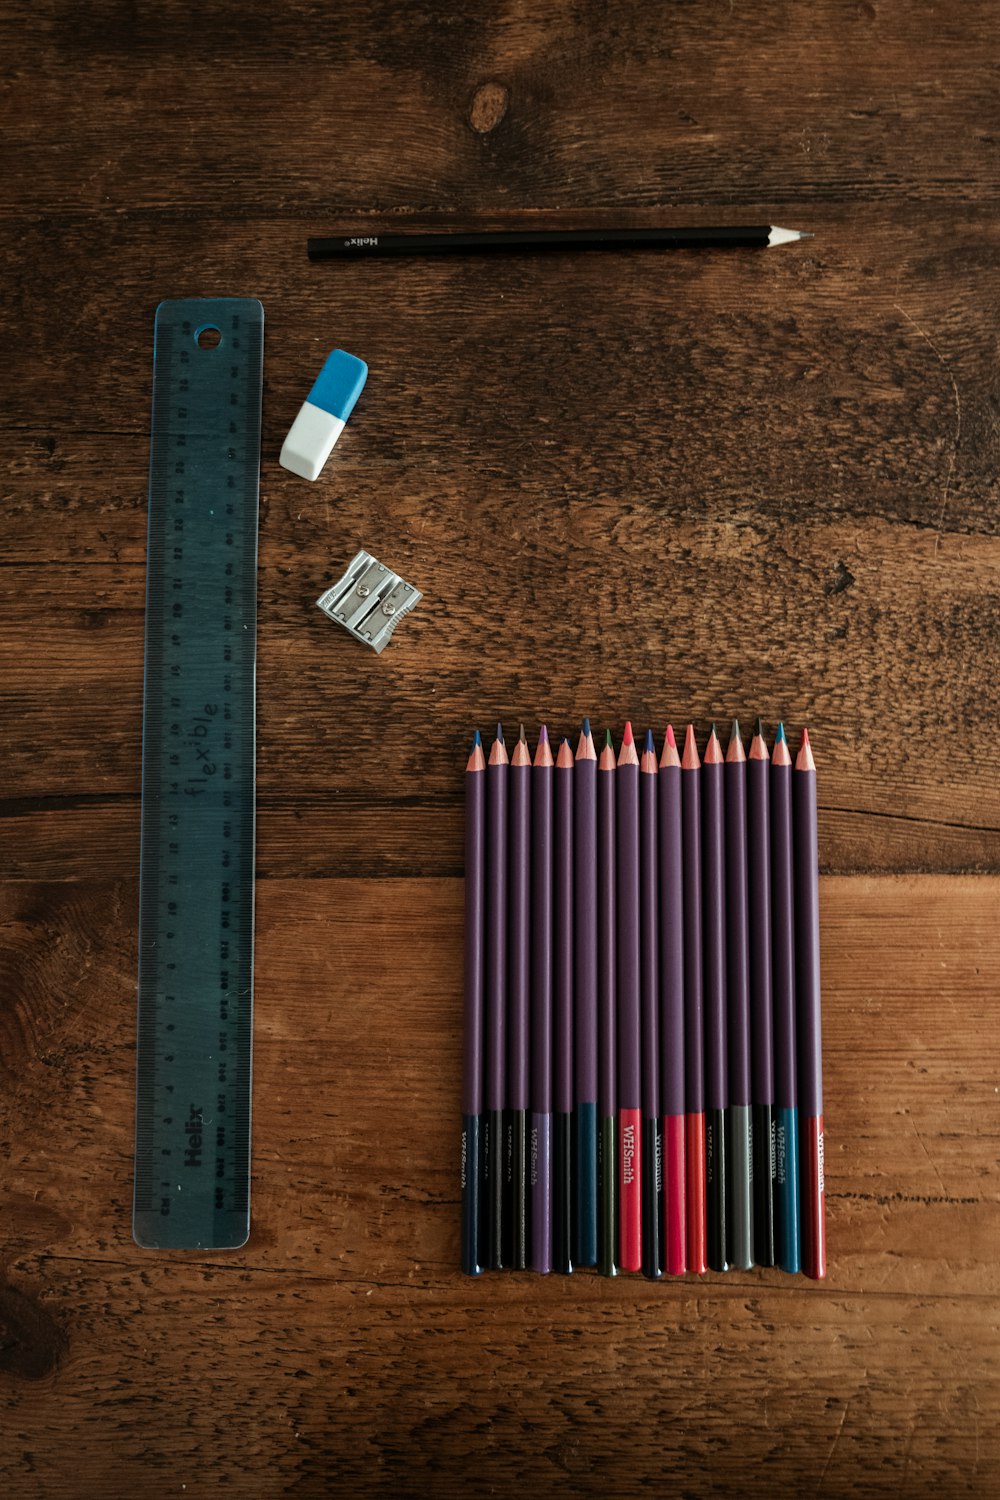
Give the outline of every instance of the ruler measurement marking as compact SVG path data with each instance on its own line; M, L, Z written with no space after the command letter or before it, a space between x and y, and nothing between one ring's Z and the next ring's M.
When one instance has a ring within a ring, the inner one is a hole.
M244 1242L248 1224L253 887L253 780L257 511L262 320L258 303L250 337L243 341L244 316L220 317L218 300L175 325L158 317L150 496L144 747L139 1036L135 1196L136 1236L142 1244L230 1247ZM220 348L202 352L195 343L196 329L205 321L222 329ZM242 542L237 570L230 559L238 534Z

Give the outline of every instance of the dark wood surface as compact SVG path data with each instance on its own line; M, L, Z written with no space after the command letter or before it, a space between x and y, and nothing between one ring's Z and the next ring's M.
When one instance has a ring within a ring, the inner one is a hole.
M995 6L836 1L745 4L263 5L5 0L0 8L3 505L0 509L0 829L0 1470L11 1494L359 1494L989 1495L1000 1458L1000 1038L1000 789L995 750L1000 704L999 64ZM459 1278L455 1156L461 1009L461 770L469 727L503 717L568 731L585 711L612 725L762 714L812 728L820 774L830 1279L819 1287L761 1272L651 1287L638 1280ZM164 296L259 295L267 317L259 597L259 850L253 1233L245 1251L208 1258L137 1251L129 1234L145 520L153 308ZM770 221L816 231L815 240L773 252L310 265L306 236L339 228ZM369 384L322 480L311 487L277 467L279 444L325 353L338 344L369 361ZM378 659L324 621L313 602L360 544L397 568L427 595Z

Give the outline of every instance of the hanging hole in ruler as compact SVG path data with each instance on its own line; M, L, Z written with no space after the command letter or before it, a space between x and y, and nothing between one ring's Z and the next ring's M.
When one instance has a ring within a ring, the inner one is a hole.
M216 348L220 345L222 337L219 329L213 325L202 325L195 331L195 341L198 347L203 350L211 350Z

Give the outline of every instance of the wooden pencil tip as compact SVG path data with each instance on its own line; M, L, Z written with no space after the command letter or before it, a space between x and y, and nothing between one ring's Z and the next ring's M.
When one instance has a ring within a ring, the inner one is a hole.
M611 730L606 729L605 747L613 749L613 738Z
M629 745L633 743L633 733L631 723L630 721L626 721L623 737L623 745Z
M474 747L481 746L481 738L480 731L477 729L474 734L474 739L473 743Z
M803 728L800 746L795 763L795 770L800 771L815 771L816 767L812 752L811 745L807 729Z
M539 743L548 743L548 733L547 728L544 724L540 726L539 733Z
M688 724L682 763L683 769L691 770L699 768L701 763L699 757L693 724Z
M745 762L746 758L738 719L733 719L731 733L726 755L726 764L737 764Z
M777 743L782 743L786 741L786 736L784 726L782 722L779 722L777 728L775 738Z
M587 737L591 735L591 727L589 717L584 717L582 725L582 731L584 736Z
M653 733L650 727L647 731L647 733L645 749L647 753L655 754L655 745Z
M498 721L497 725L496 736L497 741L502 744L504 743L502 724Z
M764 728L761 716L756 717L754 729L754 735L764 739Z
M519 733L519 740L523 743L527 743L527 739L525 729L523 723L521 723Z
M666 730L666 743L672 748L676 749L676 741L674 731L672 725L668 723Z
M574 756L568 739L564 737L560 744L556 760L556 765L558 769L574 769Z

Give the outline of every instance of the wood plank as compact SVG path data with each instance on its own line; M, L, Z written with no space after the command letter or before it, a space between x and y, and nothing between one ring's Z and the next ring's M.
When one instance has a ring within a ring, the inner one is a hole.
M325 1275L386 1277L419 1258L428 1277L448 1277L458 1254L453 1132L459 1085L461 994L461 882L456 880L316 880L263 882L258 891L256 1093L256 1218L246 1264L315 1270L316 1229L330 1214L337 1223L340 1261L322 1266ZM831 1198L831 1292L998 1293L1000 1269L989 1248L1000 1226L1000 1130L994 1085L1000 1042L991 1018L1000 983L1000 956L992 939L1000 914L1000 883L994 878L857 878L822 881L828 1190ZM75 1206L53 1251L85 1258L96 1244L113 1256L132 1255L125 1189L130 1177L134 1028L134 884L46 886L27 884L2 886L8 959L2 1056L11 1145L7 1183L23 1205ZM405 1247L416 1213L421 1221L420 1256ZM30 1233L14 1242L23 1252L42 1250ZM287 1198L290 1176L296 1185L294 1214Z
M11 74L11 187L5 211L100 212L111 206L202 212L213 203L326 214L349 206L366 213L431 207L508 209L513 201L548 209L579 201L605 205L677 202L730 207L796 197L845 202L915 200L947 205L994 184L995 81L991 65L995 16L988 0L970 0L947 13L894 0L845 8L835 0L741 8L624 2L610 26L566 0L541 9L517 4L498 11L474 4L444 11L424 2L401 8L374 0L335 17L309 4L274 11L262 0L248 0L238 17L224 5L206 10L195 27L182 0L132 10L104 0L81 13L59 0L5 6L8 48L31 36L52 66ZM486 135L471 126L476 92L497 81L509 95L502 117ZM306 75L324 80L321 88L302 89Z
M473 724L546 717L552 730L572 733L584 711L617 726L628 716L661 732L666 719L784 717L791 730L808 720L821 765L822 857L826 870L999 868L1000 781L982 756L1000 714L1000 538L953 538L870 523L861 542L851 522L801 523L755 533L734 522L676 524L665 541L654 543L655 513L596 500L587 524L565 503L540 505L508 599L494 600L487 559L506 534L505 498L483 496L473 533L429 558L403 543L379 549L429 594L382 657L366 652L323 618L313 603L333 570L318 564L312 579L266 562L260 574L259 801L307 814L309 799L369 801L368 819L386 821L376 840L404 870L457 868L461 752ZM7 574L6 629L0 649L0 711L19 726L5 769L6 812L30 819L32 843L10 847L18 874L33 876L30 851L48 819L61 817L57 799L117 799L139 791L143 575L140 566L67 565L53 573L36 567ZM443 812L443 826L429 837L426 818L396 823L389 810L399 797ZM352 851L316 842L325 872L353 868ZM669 592L672 567L682 568L697 612ZM763 614L732 619L732 600L752 598ZM303 870L314 869L311 839L299 840ZM68 833L54 838L69 846L81 830L70 807ZM581 608L575 578L596 579ZM394 524L401 539L407 522L400 511ZM513 636L500 622L518 620Z
M455 1117L458 1104L461 888L457 880L264 882L259 903L253 1234L245 1251L218 1257L138 1252L128 1234L134 973L133 892L129 886L0 886L7 965L2 1043L6 1160L0 1210L8 1230L0 1368L7 1370L9 1403L0 1444L19 1496L50 1494L82 1474L82 1493L183 1481L194 1496L227 1481L245 1491L252 1462L254 1494L448 1491L473 1462L480 1491L524 1485L554 1493L638 1493L643 1485L875 1496L897 1493L987 1494L1000 1450L999 1122L996 1102L999 880L923 878L822 881L830 1279L822 1286L761 1271L651 1287L637 1278L461 1278L456 1271ZM758 1393L754 1421L747 1421L747 1391Z

